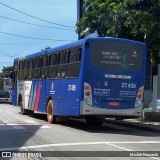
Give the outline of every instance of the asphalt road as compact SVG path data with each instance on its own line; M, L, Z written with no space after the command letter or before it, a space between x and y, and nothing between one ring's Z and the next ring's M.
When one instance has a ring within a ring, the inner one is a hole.
M7 156L4 158L0 158L1 159L22 159L21 156L25 159L72 159L77 159L79 160L84 159L88 160L93 159L97 160L102 159L124 160L132 159L130 160L142 159L160 159L160 134L155 132L151 132L133 128L129 128L124 126L120 126L116 124L106 123L102 127L87 126L83 120L70 119L70 120L64 123L60 124L48 124L46 121L46 115L42 114L28 115L21 115L18 108L8 104L0 104L0 155ZM10 157L10 151L13 151L11 155L16 157ZM150 157L144 157L144 155L148 155ZM149 154L157 153L154 155L149 155ZM20 151L16 154L15 151ZM39 156L38 158L35 156Z

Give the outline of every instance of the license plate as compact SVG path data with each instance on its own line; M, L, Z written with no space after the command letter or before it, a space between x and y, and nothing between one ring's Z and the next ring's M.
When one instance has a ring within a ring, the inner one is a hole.
M121 104L118 102L112 101L114 102L109 102L109 106L119 106Z

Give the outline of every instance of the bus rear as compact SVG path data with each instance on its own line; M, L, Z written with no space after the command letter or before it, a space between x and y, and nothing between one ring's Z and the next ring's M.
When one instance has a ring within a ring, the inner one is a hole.
M143 98L145 78L145 72L146 50L146 45L142 43L128 40L112 38L101 38L97 39L90 39L86 40L85 47L85 58L83 70L84 92L83 96L83 100L81 103L81 114L84 115L96 115L94 116L102 115L106 117L136 117L141 116L141 114L143 103Z

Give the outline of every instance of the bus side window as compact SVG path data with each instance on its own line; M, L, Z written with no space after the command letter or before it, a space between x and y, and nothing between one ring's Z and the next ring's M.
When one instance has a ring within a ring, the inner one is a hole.
M48 56L48 71L47 78L56 78L56 76L57 66L56 66L58 62L57 63L58 54L56 53L54 53Z
M36 58L35 61L35 69L37 69L39 64L38 63L38 58Z
M14 72L13 77L13 86L15 86L17 81L17 74L18 66L18 62L16 62L14 63L14 67L13 74Z
M43 57L39 57L41 58L38 58L38 68L42 68L43 64Z
M39 79L40 77L40 68L42 64L41 62L42 58L40 57L35 59L35 64L34 75L34 79Z
M47 63L48 61L47 66L50 66L51 62L51 55L47 55Z
M41 73L41 77L42 79L46 79L47 77L48 70L47 66L48 62L48 56L46 55L45 54L42 58L42 64Z
M33 59L29 59L29 78L27 79L32 80L33 78L34 71L33 68L34 70L35 60Z
M66 59L66 51L65 50L59 53L59 64L57 70L57 78L65 78L66 74L66 67L65 63Z
M65 63L65 64L69 63L70 57L70 51L68 50L66 50Z
M58 54L56 53L51 56L51 59L50 62L51 60L50 65L51 66L57 65L58 58Z
M82 48L78 48L78 52L77 50L78 54L77 52L78 56L78 61L81 61L82 53Z
M80 69L80 65L81 61L80 63L81 59L81 48L74 48L71 50L69 63L67 67L67 77L70 78L77 78L79 74Z
M64 51L60 53L59 60L59 64L64 64L65 62L65 58L66 52Z
M45 54L42 58L42 67L46 67L47 65L47 56Z
M19 80L23 80L23 76L24 70L23 72L24 68L24 62L22 61L19 62L19 67L18 78Z
M24 80L27 80L28 78L28 74L29 64L29 60L27 58L24 62Z
M70 51L70 56L69 63L76 62L77 60L77 49L75 48Z

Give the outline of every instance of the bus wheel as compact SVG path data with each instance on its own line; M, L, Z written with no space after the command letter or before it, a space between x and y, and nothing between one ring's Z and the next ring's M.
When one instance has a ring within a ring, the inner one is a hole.
M23 116L24 115L26 114L26 110L23 106L23 103L22 98L19 103L20 105L20 112Z
M56 123L56 116L54 114L54 108L53 101L51 100L49 100L47 107L47 121L50 123Z

